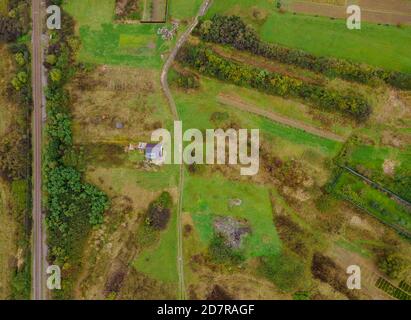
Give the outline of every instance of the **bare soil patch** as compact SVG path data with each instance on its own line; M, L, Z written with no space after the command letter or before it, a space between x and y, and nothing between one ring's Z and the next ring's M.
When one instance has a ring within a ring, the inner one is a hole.
M359 5L362 9L362 20L375 23L398 24L411 24L411 6L409 1L401 0L382 1L366 0L360 1L359 0ZM313 15L316 15L341 19L345 19L347 17L345 5L337 5L325 3L321 3L301 1L292 2L291 11Z

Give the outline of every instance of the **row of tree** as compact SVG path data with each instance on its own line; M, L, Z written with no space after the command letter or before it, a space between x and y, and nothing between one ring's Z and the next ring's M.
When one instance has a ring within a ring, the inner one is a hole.
M248 86L269 94L277 95L285 97L295 97L303 99L315 107L329 111L337 111L349 116L359 121L365 121L369 116L371 112L371 108L367 101L361 96L352 91L348 91L342 92L332 89L325 88L317 85L306 83L300 80L276 73L269 72L258 68L254 68L233 62L222 57L217 54L209 48L203 45L187 45L181 51L178 58L182 63L195 68L202 73L241 86Z
M231 45L237 49L251 52L269 59L274 59L282 63L290 64L316 72L322 73L329 77L339 77L346 80L369 84L374 84L380 80L395 87L400 89L411 90L411 75L405 73L385 70L367 65L340 59L316 56L301 50L284 47L277 44L269 44L262 41L253 28L247 25L237 16L228 16L214 15L211 20L202 21L194 32L204 40L217 43Z

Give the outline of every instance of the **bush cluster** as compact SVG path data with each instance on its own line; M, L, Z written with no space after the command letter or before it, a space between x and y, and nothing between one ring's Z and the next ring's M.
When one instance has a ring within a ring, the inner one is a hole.
M147 222L153 229L158 230L163 230L166 228L171 215L172 199L171 195L167 192L163 192L158 199L157 199L150 204L147 215Z
M8 8L8 16L0 16L0 42L13 42L28 31L30 20L30 1L26 0L11 0L7 2Z

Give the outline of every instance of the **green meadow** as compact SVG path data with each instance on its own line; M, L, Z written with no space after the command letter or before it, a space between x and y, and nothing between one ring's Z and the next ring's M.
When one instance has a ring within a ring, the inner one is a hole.
M265 118L245 112L240 111L233 107L223 105L219 103L217 97L222 92L227 93L234 92L241 97L244 95L249 98L250 92L241 88L212 79L206 78L202 78L201 83L201 88L194 93L187 93L180 91L174 90L173 94L176 101L179 113L185 128L197 128L201 130L209 128L218 128L222 125L209 120L215 112L227 112L234 123L244 128L253 129L258 128L263 136L268 140L274 141L277 149L282 150L282 154L298 155L307 150L314 150L321 153L324 157L334 157L343 145L340 143L310 134L298 129L282 125ZM271 104L271 108L281 111L283 100L277 100L275 104ZM254 100L259 101L260 93L254 91Z
M343 172L338 179L333 189L335 194L345 199L366 210L380 220L390 225L398 227L407 231L411 234L411 216L409 211L406 207L392 199L385 194L367 184L355 176L347 172Z
M353 61L365 63L379 67L406 72L411 72L411 27L405 27L399 28L395 26L387 26L368 23L362 23L362 30L350 30L346 28L345 20L331 20L327 18L302 15L283 14L273 13L268 18L261 29L261 35L263 40L301 49L317 55L348 59Z
M383 169L383 165L385 160L394 160L397 164L397 170L401 170L403 172L411 172L411 148L403 150L397 148L387 147L378 147L367 145L361 145L354 148L350 155L349 163L352 166L362 165L378 173L382 173Z
M179 19L185 19L190 18L196 15L201 4L202 4L203 0L170 0L169 3L169 14L172 18Z
M114 18L114 0L73 0L66 3L64 7L75 19L82 44L78 59L83 62L114 65L124 65L136 67L147 67L159 69L162 65L161 54L168 49L168 45L157 34L158 25L152 24L138 24L128 25L115 23Z
M190 176L187 175L185 183L183 210L191 214L201 241L205 244L209 243L213 237L214 233L214 228L213 223L215 218L219 216L230 216L246 220L251 228L251 233L246 236L244 243L244 251L246 258L270 255L279 253L281 248L280 240L273 222L273 216L269 194L269 190L265 187L257 186L247 183L234 183L219 175L215 175L206 177ZM229 203L230 199L242 199L242 206L230 208Z
M411 148L402 149L385 146L357 145L350 152L347 160L350 167L364 174L369 178L382 185L386 188L396 193L403 198L411 202ZM384 165L386 161L393 164L393 172L392 174L384 172Z
M215 2L212 6L208 16L212 16L215 13L240 15L256 28L264 41L281 44L285 46L301 49L319 56L327 56L340 58L368 64L383 68L407 72L411 72L411 27L407 26L400 27L380 25L362 22L362 30L351 30L347 29L345 20L333 20L323 17L317 17L300 14L285 13L281 14L277 12L273 1L265 0L226 0ZM259 20L252 17L252 10L253 6L264 12L264 18Z
M162 232L160 240L153 246L151 246L142 251L132 265L139 271L143 272L149 276L161 281L174 283L178 281L177 265L176 261L177 251L177 217L176 212L173 212L172 216L166 230Z
M0 14L3 15L7 15L8 11L8 0L0 0Z

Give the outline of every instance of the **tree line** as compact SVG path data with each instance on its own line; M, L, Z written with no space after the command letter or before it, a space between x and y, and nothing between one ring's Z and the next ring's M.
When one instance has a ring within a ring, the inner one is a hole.
M177 59L184 64L194 68L206 75L241 86L247 86L269 94L278 95L284 97L294 97L303 99L311 105L317 108L328 111L336 111L349 116L358 121L365 121L371 113L371 107L365 98L350 90L342 92L312 84L305 83L301 80L262 69L251 67L231 61L220 56L205 45L201 44L197 46L193 45L186 45L180 52Z
M274 59L282 63L294 65L305 69L324 74L329 77L339 77L346 80L367 84L374 84L380 80L396 88L407 90L411 90L411 75L406 73L385 70L364 64L357 63L341 59L325 57L319 57L301 50L289 48L276 44L271 44L263 42L252 27L245 24L239 16L224 16L216 14L209 20L201 21L195 31L195 34L199 36L202 40L221 44L230 45L239 50L248 51L254 54L270 59Z

